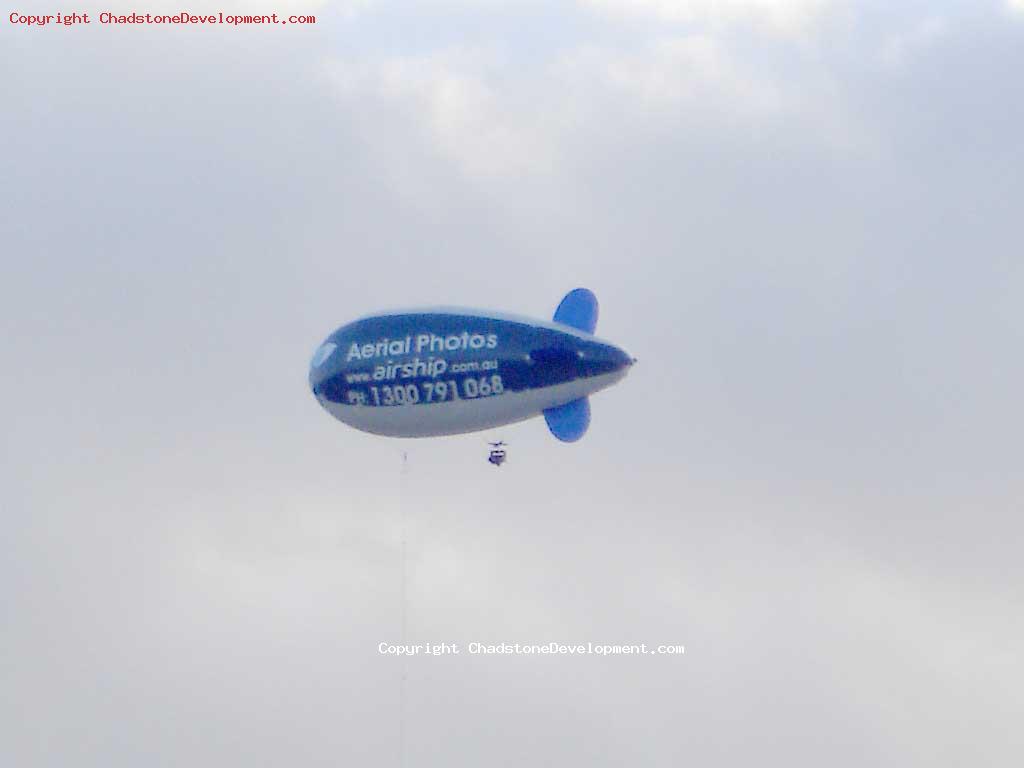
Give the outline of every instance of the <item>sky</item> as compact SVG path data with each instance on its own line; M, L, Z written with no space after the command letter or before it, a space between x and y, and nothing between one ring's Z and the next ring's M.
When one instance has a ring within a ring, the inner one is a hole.
M1020 205L1024 195L1024 3L818 0L341 1L198 2L189 11L315 13L317 24L263 27L27 26L0 19L0 403L0 764L21 766L340 765L480 766L1013 765L1024 759L1024 566L1021 559L1024 293ZM464 305L548 318L564 292L588 286L602 302L598 333L639 358L626 380L593 398L591 431L577 444L558 443L538 418L484 434L399 441L360 433L328 417L307 390L309 357L330 331L368 311L406 305ZM468 655L468 643L685 645L683 656ZM400 642L461 644L461 655L397 658L377 647ZM116 1L78 11L178 12L169 0L137 5ZM511 443L501 470L485 463L488 438ZM53 13L47 5L28 1L9 12Z

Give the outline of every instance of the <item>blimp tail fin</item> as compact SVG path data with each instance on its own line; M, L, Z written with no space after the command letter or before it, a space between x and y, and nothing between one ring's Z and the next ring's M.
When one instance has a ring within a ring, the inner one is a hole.
M565 295L555 311L553 320L592 334L596 328L598 316L598 303L595 294L586 288L576 288Z
M544 410L544 416L550 431L555 437L564 442L574 442L580 439L586 432L590 421L590 413L589 398L583 397L561 406Z

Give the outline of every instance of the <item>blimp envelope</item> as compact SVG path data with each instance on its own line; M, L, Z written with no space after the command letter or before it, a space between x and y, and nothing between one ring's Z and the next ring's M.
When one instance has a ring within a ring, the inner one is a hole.
M313 394L324 408L342 422L366 432L395 437L424 437L462 433L491 428L544 414L550 431L562 441L576 441L585 433L590 419L589 395L624 378L634 360L623 350L594 336L598 309L596 297L587 289L575 289L562 300L552 322L463 308L431 308L384 312L365 316L336 330L315 350L308 377Z

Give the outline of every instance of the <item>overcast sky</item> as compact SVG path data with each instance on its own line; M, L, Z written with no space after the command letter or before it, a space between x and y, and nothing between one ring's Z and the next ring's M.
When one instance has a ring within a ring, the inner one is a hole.
M1019 765L1024 759L1024 568L1022 564L1024 264L1020 245L1024 166L1024 3L806 0L385 1L199 3L188 8L316 13L315 26L25 28L5 14L55 12L37 1L8 8L0 22L0 524L0 764L15 766L399 766L450 766ZM332 329L372 309L415 304L480 306L548 318L564 292L589 286L602 301L598 332L640 359L625 381L594 398L591 430L579 444L558 444L540 419L469 436L403 442L364 434L331 420L307 391L308 358ZM684 657L383 657L376 647L402 638L402 536L406 541L406 641L414 643L683 643ZM178 11L171 1L120 2L78 10ZM512 444L500 471L485 463L487 438Z

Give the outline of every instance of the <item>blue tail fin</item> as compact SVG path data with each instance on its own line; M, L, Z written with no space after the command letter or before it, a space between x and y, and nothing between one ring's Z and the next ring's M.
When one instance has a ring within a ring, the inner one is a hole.
M561 406L544 410L544 416L550 431L555 437L564 442L576 442L586 433L590 420L589 398L583 397Z
M596 328L598 317L598 303L596 297L590 290L583 288L578 288L567 293L558 306L552 320L592 334Z

